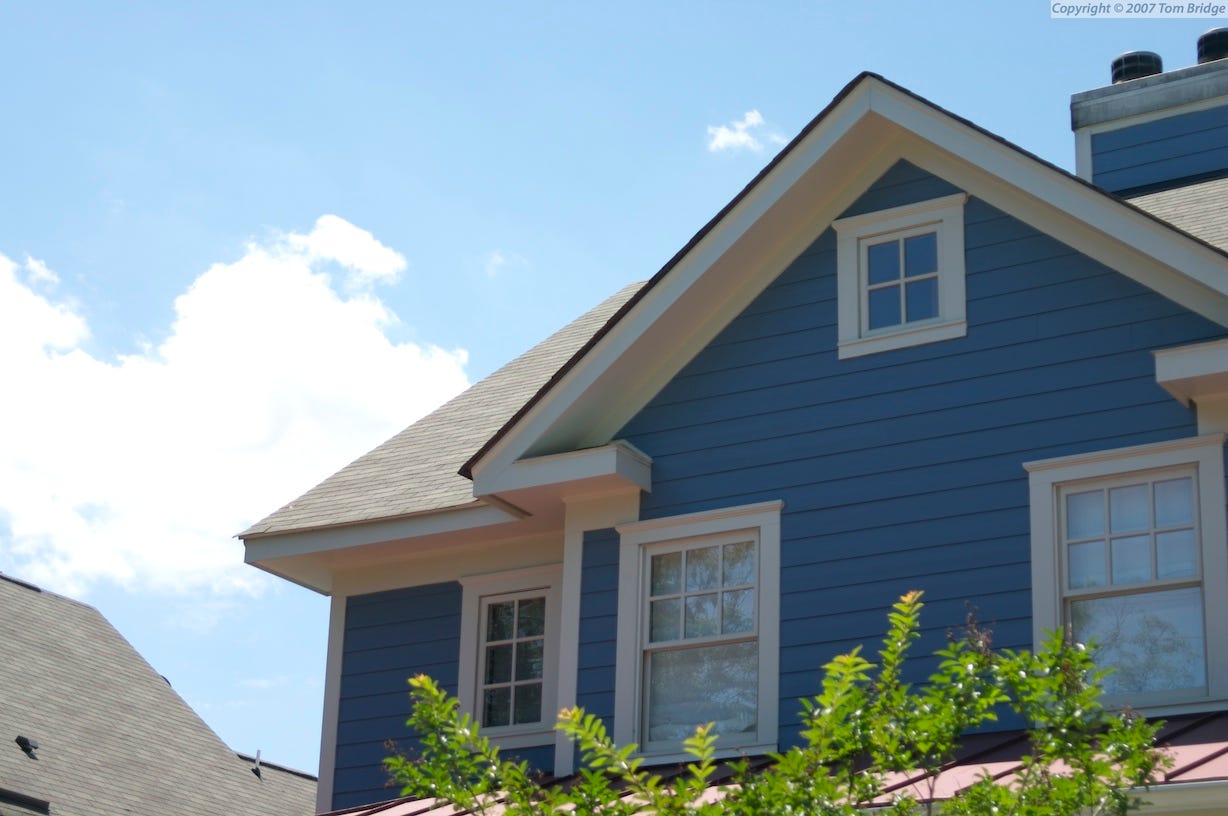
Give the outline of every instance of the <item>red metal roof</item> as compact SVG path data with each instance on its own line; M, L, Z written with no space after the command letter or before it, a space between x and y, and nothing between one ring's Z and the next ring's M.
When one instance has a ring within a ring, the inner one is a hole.
M1228 711L1177 716L1167 719L1157 736L1157 743L1172 757L1173 763L1150 790L1155 795L1167 788L1197 784L1225 783L1221 801L1228 802ZM896 775L889 783L888 793L909 789L919 801L937 801L953 797L987 773L1006 784L1020 768L1020 759L1029 747L1024 731L968 735L964 739L958 759L933 778L923 772ZM327 816L454 816L463 812L435 799L406 797L332 812ZM714 800L722 797L724 780L717 778L704 796ZM676 768L672 767L656 771L667 778ZM553 780L550 784L567 784L568 778ZM489 811L495 815L501 812L497 805Z

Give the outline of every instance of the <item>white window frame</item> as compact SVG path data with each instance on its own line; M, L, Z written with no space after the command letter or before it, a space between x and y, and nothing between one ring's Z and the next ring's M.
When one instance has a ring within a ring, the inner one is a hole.
M618 525L620 544L614 726L614 740L621 745L637 743L641 753L663 763L686 759L680 741L645 745L642 739L643 723L645 629L647 617L645 607L648 553L699 544L709 539L716 543L735 533L752 534L757 542L756 628L758 641L757 725L753 733L723 736L717 744L718 755L759 754L777 750L779 679L780 512L784 502L774 501Z
M963 192L926 201L839 219L832 224L837 234L838 358L843 359L965 336L967 332L965 278L964 208L968 195ZM937 234L938 288L938 316L927 320L908 322L872 330L868 326L868 271L866 265L867 247L871 244L933 231Z
M1204 693L1149 693L1105 698L1111 704L1126 704L1155 713L1195 710L1228 699L1228 522L1226 516L1224 453L1225 434L1217 433L1171 441L1028 462L1023 465L1029 474L1032 574L1033 642L1039 648L1047 633L1064 625L1063 605L1064 600L1059 501L1064 492L1075 487L1095 488L1134 474L1140 478L1181 469L1196 472L1196 525L1199 530L1207 686Z
M553 564L510 571L462 576L462 603L458 693L461 709L480 723L482 710L480 673L485 642L483 615L484 601L511 600L540 594L546 598L545 636L543 664L542 721L535 723L482 728L482 733L503 748L553 746L558 694L557 686L560 640L562 564Z

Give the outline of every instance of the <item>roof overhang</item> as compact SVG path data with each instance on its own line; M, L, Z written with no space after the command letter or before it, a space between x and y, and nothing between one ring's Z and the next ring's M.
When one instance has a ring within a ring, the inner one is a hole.
M1228 431L1228 340L1219 340L1154 352L1157 382L1183 404L1196 406L1199 434Z
M1213 321L1228 326L1228 256L1217 249L1043 161L875 75L862 75L843 91L766 169L647 284L622 313L461 469L479 484L500 483L519 460L603 445L846 208L897 160L905 159Z

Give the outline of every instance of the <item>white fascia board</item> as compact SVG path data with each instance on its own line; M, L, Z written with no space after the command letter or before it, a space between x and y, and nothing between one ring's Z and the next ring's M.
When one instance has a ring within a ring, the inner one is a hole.
M1154 351L1157 383L1185 405L1202 397L1214 397L1228 395L1228 339L1175 348Z
M703 278L762 217L794 188L798 181L842 140L869 113L869 86L864 84L847 97L753 189L635 305L601 341L472 468L476 483L484 470L502 470L529 451L650 328ZM685 314L691 320L704 322L702 327L675 321L676 345L658 345L654 354L644 361L652 367L638 366L634 385L626 382L620 393L605 395L601 406L604 423L594 424L584 442L601 445L627 420L627 405L640 406L659 389L678 367L695 353L768 283L754 280L755 275L745 274L732 280L743 287L742 293L729 288L714 290L703 303L689 304ZM886 170L884 144L861 140L857 146L866 164ZM830 193L845 207L853 201L851 193L856 183L832 184ZM865 170L856 174L845 167L836 168L846 177L870 176ZM796 256L796 252L775 269L776 274ZM660 354L660 348L670 348L670 354Z
M651 457L623 440L599 447L544 456L521 459L500 470L487 469L474 476L474 493L481 497L527 489L569 484L597 479L613 479L647 492L651 492Z
M519 518L510 508L493 506L479 501L470 504L396 519L279 534L267 534L245 538L245 562L261 566L266 561L330 552L395 540L420 538L426 536L478 528L514 521Z
M781 271L806 244L784 241L774 208L781 204L803 210L793 221L795 235L811 229L810 240L898 158L908 159L1208 319L1228 327L1228 258L1212 249L924 103L871 77L858 86L713 228L586 356L473 466L474 477L506 468L547 439L565 439L574 427L588 435L567 440L573 446L602 444L680 368ZM617 366L624 357L631 359L653 327L686 297L684 317L666 322L674 345L653 342L655 354L637 357L635 366ZM743 241L761 221L775 214L773 244ZM741 275L721 279L724 288L713 283L747 247L763 251L758 257L738 257ZM825 188L821 204L807 199L816 185ZM841 141L858 127L857 138ZM816 176L832 183L814 185Z
M1149 789L1135 789L1130 792L1147 803L1138 812L1146 814L1173 814L1193 812L1204 812L1210 814L1221 814L1225 812L1225 804L1228 800L1228 781L1224 780L1206 781L1207 782L1171 783L1154 786Z
M1012 212L1009 200L1021 198L1030 212L1051 211L1042 224L1032 224L1068 242L1078 250L1112 266L1188 308L1228 327L1228 259L1221 253L1136 210L1064 174L1038 164L1036 160L912 98L886 87L875 87L872 110L945 152L975 175L977 171L991 183L969 193L990 200L985 190L1000 189L1005 211Z

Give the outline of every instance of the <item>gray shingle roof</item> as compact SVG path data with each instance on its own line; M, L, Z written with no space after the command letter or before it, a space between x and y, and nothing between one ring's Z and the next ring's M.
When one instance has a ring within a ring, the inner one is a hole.
M314 812L316 783L313 777L265 765L260 779L251 772L252 762L232 752L96 609L79 602L0 576L0 813L39 812L37 806L15 807L21 796L49 803L49 812L58 816L218 816L303 816ZM37 759L29 758L14 741L20 734L38 742Z
M1178 228L1224 251L1228 250L1228 178L1219 178L1132 197L1128 200L1138 207L1172 224Z
M551 378L617 311L644 284L638 283L625 288L467 390L240 534L244 538L394 518L473 503L472 482L457 473L462 464Z

